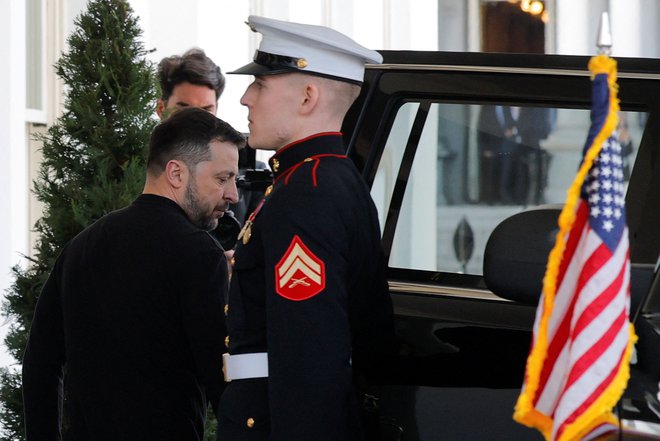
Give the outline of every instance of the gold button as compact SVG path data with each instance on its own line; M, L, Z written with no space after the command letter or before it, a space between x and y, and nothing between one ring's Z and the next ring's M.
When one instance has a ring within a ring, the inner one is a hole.
M227 315L229 310L229 305L227 304L225 304L224 309L224 314Z
M307 67L308 65L307 59L301 58L297 60L297 67L301 69L303 69Z
M255 420L252 418L248 418L246 424L248 428L253 428L255 424Z
M265 191L265 195L266 197L269 196L272 191L273 186L271 185L267 187Z
M236 265L235 264L235 259L233 256L230 260L231 267L232 266Z
M229 348L229 345L230 341L229 336L226 336L224 342L226 347Z
M311 162L312 160L313 159L309 157L305 159L304 158L304 162Z
M273 159L273 171L276 172L278 171L279 167L279 161L277 159Z

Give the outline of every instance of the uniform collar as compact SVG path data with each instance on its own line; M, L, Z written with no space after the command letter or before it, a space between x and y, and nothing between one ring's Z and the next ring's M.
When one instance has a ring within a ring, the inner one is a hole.
M326 132L313 135L304 139L296 141L285 146L278 150L277 153L270 158L269 164L275 179L276 179L292 167L310 157L325 154L335 154L342 155L346 153L343 144L342 134L338 132Z

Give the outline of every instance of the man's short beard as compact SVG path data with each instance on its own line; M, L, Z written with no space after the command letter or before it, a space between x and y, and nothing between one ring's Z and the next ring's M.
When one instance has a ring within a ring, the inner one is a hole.
M198 227L206 231L210 231L216 228L218 224L218 219L213 217L212 213L205 213L204 210L200 203L193 174L191 174L189 183L188 184L184 196L184 202L185 206L183 207L192 223Z

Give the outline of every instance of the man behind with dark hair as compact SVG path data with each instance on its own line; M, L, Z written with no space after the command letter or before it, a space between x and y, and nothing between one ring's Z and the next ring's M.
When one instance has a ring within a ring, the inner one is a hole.
M237 196L235 180L238 169L238 150L246 142L241 134L210 113L197 108L179 110L156 126L151 136L147 175L143 193L129 206L106 215L77 235L60 254L38 300L23 364L23 389L27 440L60 440L61 436L63 396L66 396L68 427L65 440L122 440L159 441L202 440L208 402L216 407L222 388L222 354L225 329L223 301L228 285L227 265L222 248L208 234Z
M217 102L225 88L225 79L219 67L200 49L194 48L189 50L180 56L176 55L162 59L158 66L158 73L161 90L161 97L158 101L156 111L161 120L167 116L167 111L187 107L199 107L215 115L217 110Z
M187 51L181 56L176 55L162 59L158 67L158 72L161 89L161 97L158 101L156 110L159 117L163 119L167 117L175 110L187 107L198 107L215 115L217 111L217 102L224 89L225 80L220 68L200 49L194 48ZM253 191L242 189L239 193L239 201L230 207L230 211L214 234L226 250L228 259L231 258L238 228L244 223L245 219L256 207L263 197L263 191ZM266 164L256 161L254 168L266 168Z

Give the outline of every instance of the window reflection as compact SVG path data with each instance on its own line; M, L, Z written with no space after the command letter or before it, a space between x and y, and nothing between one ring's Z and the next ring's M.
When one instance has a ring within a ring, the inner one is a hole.
M513 106L505 104L472 105L435 103L430 106L416 149L397 222L389 263L390 267L475 274L482 274L483 252L490 233L504 219L520 211L543 204L563 204L568 189L578 168L589 126L589 109L562 109L532 106ZM392 194L398 177L406 165L401 159L413 128L413 123L420 109L418 103L406 103L400 108L381 161L372 192L384 227ZM618 135L624 149L625 180L629 179L643 128L644 114L621 111Z

